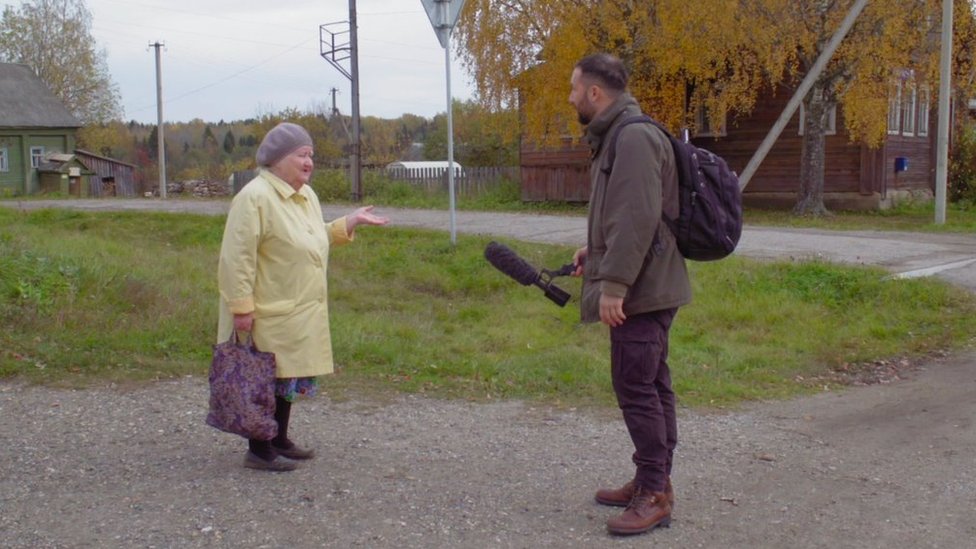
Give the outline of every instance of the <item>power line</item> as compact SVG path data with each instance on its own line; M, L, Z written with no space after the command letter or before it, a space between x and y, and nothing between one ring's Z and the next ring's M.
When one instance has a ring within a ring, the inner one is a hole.
M310 42L313 39L308 39L260 62L243 69L218 80L167 99L163 104L169 104L200 92L230 80L266 64ZM145 106L134 109L135 113L152 107L150 106Z
M239 23L258 25L264 27L272 26L293 31L304 30L289 26L270 23L264 20L256 20L242 19L209 13L144 3L128 0L100 0L104 2L113 3L128 6L137 6L156 10L164 12L178 13L206 17L214 19L223 20Z

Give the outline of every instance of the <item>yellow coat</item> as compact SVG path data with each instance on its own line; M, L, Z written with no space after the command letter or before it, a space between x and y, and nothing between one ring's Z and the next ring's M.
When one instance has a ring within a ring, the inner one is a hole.
M220 300L217 342L225 341L232 335L234 314L255 313L252 333L257 349L276 354L277 378L318 376L334 371L329 323L327 291L327 270L330 245L342 245L352 240L346 229L345 216L326 225L323 220L319 201L311 187L305 185L298 191L269 171L264 169L233 198L226 222L218 265L218 284Z

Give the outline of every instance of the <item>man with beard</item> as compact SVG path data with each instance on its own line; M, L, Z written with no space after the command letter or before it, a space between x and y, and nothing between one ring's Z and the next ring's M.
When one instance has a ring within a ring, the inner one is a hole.
M590 171L592 186L589 204L587 245L574 253L575 275L584 277L580 316L584 322L601 322L609 326L611 345L611 377L617 400L635 448L632 458L637 472L622 488L598 490L595 497L600 504L625 507L623 513L606 521L611 534L636 534L670 524L674 496L670 480L673 454L677 441L675 402L667 361L669 329L678 308L692 299L685 261L661 215L674 219L678 216L678 181L673 151L666 135L650 124L629 124L619 128L613 164L608 166L610 139L624 120L641 114L640 106L627 90L627 72L621 60L603 52L580 59L572 73L569 99L585 128L592 159Z

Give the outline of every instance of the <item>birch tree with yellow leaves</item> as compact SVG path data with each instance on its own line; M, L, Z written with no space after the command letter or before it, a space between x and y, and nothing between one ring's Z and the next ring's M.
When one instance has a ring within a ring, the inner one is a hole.
M590 53L604 50L622 57L631 72L630 90L646 112L672 128L695 127L697 111L704 109L713 128L751 112L761 95L781 84L796 88L855 0L701 0L692 6L683 0L468 0L456 33L461 59L473 74L481 101L490 107L521 109L523 136L542 144L552 144L579 131L567 100L569 77L576 60ZM823 204L823 158L825 126L831 109L841 105L850 137L877 147L886 135L888 100L893 84L900 78L925 79L934 74L939 43L931 31L939 26L941 0L872 0L836 54L804 100L804 141L796 213L826 214ZM972 10L960 25L972 25ZM969 0L957 0L958 4L969 7Z

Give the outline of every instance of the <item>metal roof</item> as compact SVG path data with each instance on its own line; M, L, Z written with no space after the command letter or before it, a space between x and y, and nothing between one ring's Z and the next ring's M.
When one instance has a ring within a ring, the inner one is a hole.
M447 169L449 165L447 161L398 161L388 164L386 168L389 169L401 168L408 169ZM461 165L457 162L454 162L454 170L463 169Z
M40 78L27 65L10 63L0 63L0 128L77 128L83 125L48 88Z

